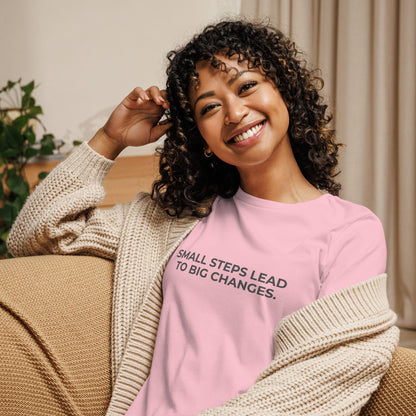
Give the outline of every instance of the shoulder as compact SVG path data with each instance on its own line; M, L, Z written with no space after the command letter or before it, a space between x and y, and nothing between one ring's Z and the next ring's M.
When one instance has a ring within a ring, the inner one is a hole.
M356 229L359 234L363 234L376 231L384 233L382 224L380 220L374 212L365 206L354 203L332 195L328 200L328 208L329 222L330 224L329 231L333 233L341 233L351 228Z
M384 270L386 258L386 241L383 226L379 218L367 207L336 197L332 197L330 203L332 204L330 224L330 228L327 237L327 245L325 261L326 265L331 265L335 261L345 262L348 258L349 262L359 261L371 261L371 258L379 259L374 263L381 265L379 270Z
M196 225L200 219L190 216L179 218L168 215L151 197L150 193L140 192L132 202L126 220L123 236L123 240L133 251L140 247L147 252L154 256L161 258L168 252L171 252Z
M141 192L136 195L134 200L132 201L129 216L131 221L138 223L145 224L148 226L160 228L161 227L181 227L190 224L197 223L199 219L190 215L179 218L168 214L156 201L152 199L150 193L146 192Z
M331 226L331 230L327 237L327 245L322 258L321 269L321 287L319 297L332 293L385 272L387 255L386 241L382 224L378 217L369 209L363 206L334 197L332 199L334 216Z

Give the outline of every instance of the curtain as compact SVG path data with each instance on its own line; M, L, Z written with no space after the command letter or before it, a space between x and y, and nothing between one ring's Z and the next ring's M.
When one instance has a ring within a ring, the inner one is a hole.
M325 82L324 94L329 98L330 106L334 113L334 126L337 131L338 140L346 145L341 152L340 168L342 172L338 178L344 187L340 197L366 206L373 210L383 223L386 236L388 251L389 297L392 307L399 315L398 324L404 328L416 329L416 144L416 0L242 0L241 16L262 21L267 19L296 42L299 48L305 52L310 63L320 68Z

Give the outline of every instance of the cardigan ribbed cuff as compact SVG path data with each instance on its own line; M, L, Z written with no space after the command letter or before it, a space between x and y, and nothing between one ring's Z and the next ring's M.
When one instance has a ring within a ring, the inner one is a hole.
M321 298L282 319L275 331L275 343L276 353L285 353L300 345L311 342L316 338L320 338L325 334L334 334L341 329L345 332L349 326L353 327L357 321L366 322L366 331L370 334L380 330L380 319L384 315L385 324L389 327L397 320L394 312L390 310L386 290L387 274L381 274L370 279ZM373 321L378 323L373 325Z
M80 146L63 161L61 162L60 167L68 171L75 173L78 178L88 183L92 183L97 182L102 183L112 167L114 166L115 161L108 159L96 152L84 141Z

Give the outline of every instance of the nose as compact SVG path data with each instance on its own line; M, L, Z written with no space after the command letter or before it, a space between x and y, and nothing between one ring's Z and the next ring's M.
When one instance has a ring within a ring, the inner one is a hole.
M226 125L233 124L237 124L248 114L248 110L244 103L243 99L239 97L234 97L230 98L226 104L226 112L224 118L224 124Z

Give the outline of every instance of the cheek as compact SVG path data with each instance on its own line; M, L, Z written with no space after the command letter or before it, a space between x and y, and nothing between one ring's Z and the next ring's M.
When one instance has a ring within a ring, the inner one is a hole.
M281 97L280 96L275 98L270 97L269 102L265 103L266 106L271 109L272 112L278 117L280 125L287 127L289 123L289 115L287 107L285 103Z
M208 120L204 120L203 122L197 123L197 127L202 137L207 143L210 146L215 143L220 135L221 131L218 126L218 122L217 124L214 119L210 119Z
M280 110L281 112L282 118L287 126L289 125L289 115L288 110L285 104L283 103L281 106Z
M266 105L271 106L281 111L286 108L286 106L282 98L278 92L274 90L273 91L269 91L269 94L264 95L264 99L267 100Z

